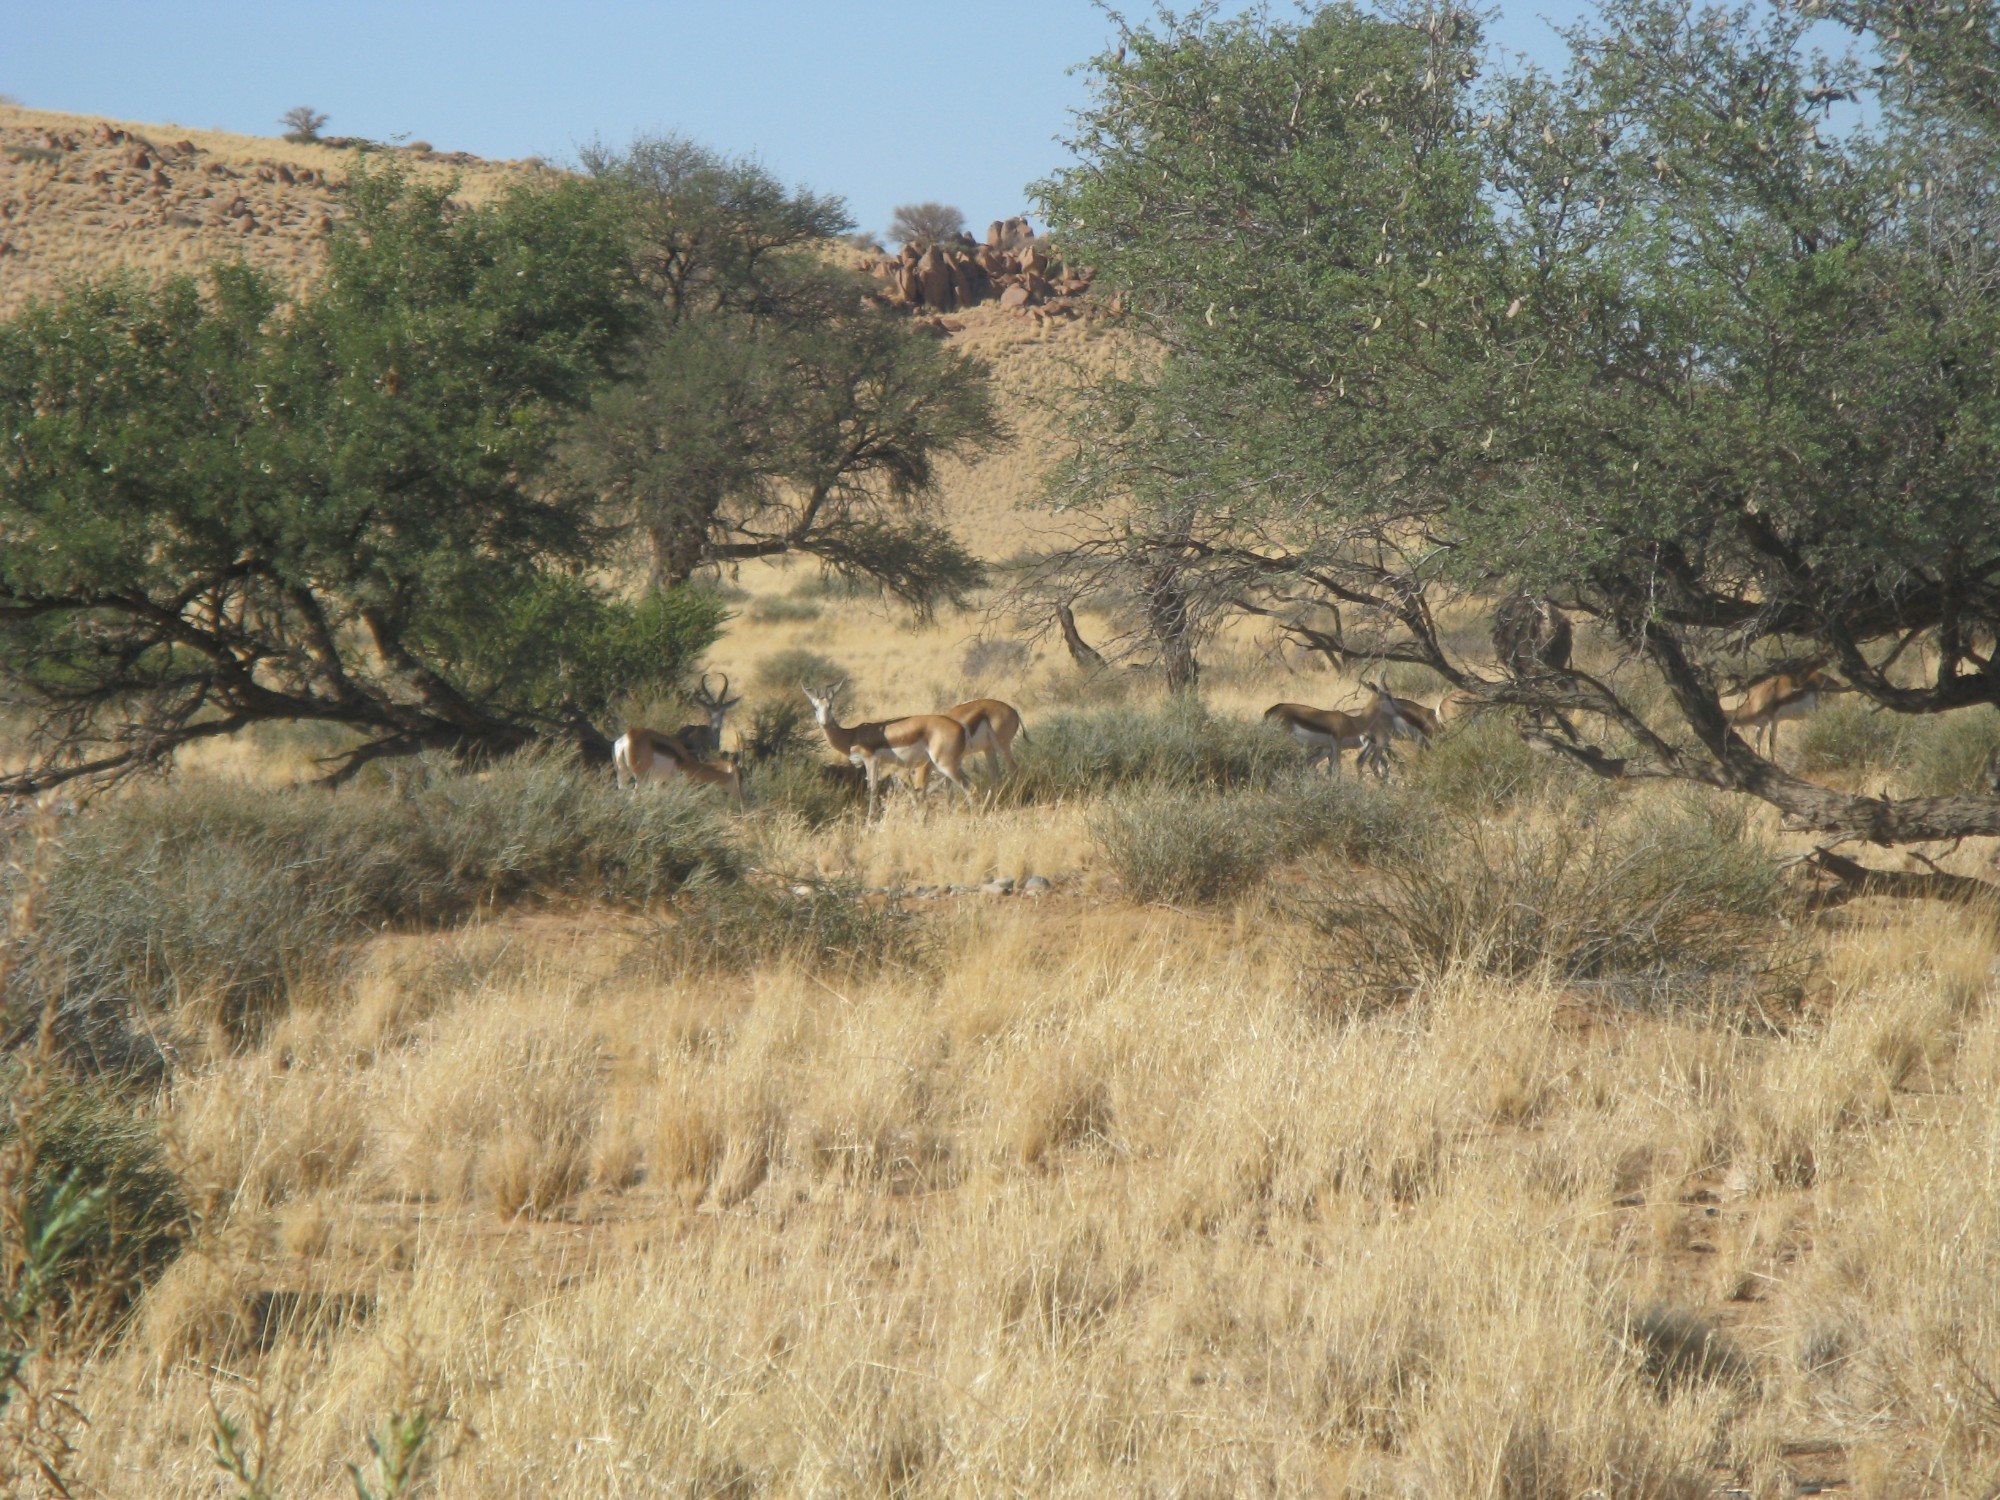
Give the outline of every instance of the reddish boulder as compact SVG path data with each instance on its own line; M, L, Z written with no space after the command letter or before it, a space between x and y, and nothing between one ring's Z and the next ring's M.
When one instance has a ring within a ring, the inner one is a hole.
M985 299L990 291L990 281L976 260L964 255L952 255L947 262L952 279L954 295L959 307L970 307Z
M1027 308L1030 304L1031 294L1026 286L1018 283L1005 288L999 299L1000 306L1004 309L1014 310Z
M936 246L931 246L917 262L916 273L925 304L940 311L949 311L954 307L953 280L943 252Z
M922 302L922 290L916 271L912 265L900 264L896 268L895 281L897 296L901 302L914 305Z
M127 165L136 170L143 171L150 170L153 164L150 155L143 149L136 149L127 156Z

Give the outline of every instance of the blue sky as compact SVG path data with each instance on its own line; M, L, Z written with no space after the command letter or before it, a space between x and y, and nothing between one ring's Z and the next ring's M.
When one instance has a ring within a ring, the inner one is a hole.
M568 158L594 137L621 144L636 133L675 130L733 153L756 155L783 179L845 196L860 227L881 233L896 203L934 199L958 205L976 227L1025 207L1024 185L1063 160L1057 138L1084 97L1083 79L1067 70L1101 49L1113 28L1088 0L1019 0L993 5L920 5L842 0L572 0L563 4L475 0L0 0L0 91L31 107L272 135L282 112L304 103L330 115L329 131L386 139L402 136L490 157ZM1562 53L1549 21L1566 24L1594 9L1589 0L1504 0L1492 34L1495 45L1553 63Z

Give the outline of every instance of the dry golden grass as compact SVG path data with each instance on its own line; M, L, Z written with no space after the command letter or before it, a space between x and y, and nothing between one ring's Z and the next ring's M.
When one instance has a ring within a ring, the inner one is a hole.
M282 1491L315 1494L383 1412L418 1395L480 1436L449 1462L446 1494L622 1494L645 1479L677 1493L1291 1493L1503 1496L1785 1494L1799 1477L1847 1477L1879 1494L1973 1494L1996 1464L1984 1379L2000 1352L1993 1144L2000 1136L2000 1014L1990 1004L1994 933L1951 912L1874 912L1824 936L1815 1002L1776 1030L1747 1015L1603 1011L1553 989L1452 979L1398 1010L1335 1025L1294 992L1280 926L1060 901L976 906L949 923L943 977L896 973L848 989L785 966L703 988L634 984L613 961L623 938L596 924L528 923L509 935L522 961L479 977L440 952L461 985L387 1046L360 1006L298 1017L257 1051L208 1061L162 1107L180 1151L213 1184L204 1243L148 1295L133 1333L88 1371L82 1399L96 1419L84 1477L112 1494L208 1494L207 1403L253 1387L286 1427Z

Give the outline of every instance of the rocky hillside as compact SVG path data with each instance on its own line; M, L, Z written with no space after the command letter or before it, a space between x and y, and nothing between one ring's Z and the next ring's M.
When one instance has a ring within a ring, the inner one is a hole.
M238 256L293 281L304 278L318 265L324 237L341 212L341 196L357 150L185 129L176 125L154 126L0 106L0 317L16 312L32 298L52 295L70 278L124 268L160 274L190 270L219 257ZM443 155L425 149L397 148L394 155L419 169L458 173L463 197L475 202L533 166L525 163L489 163L458 153Z
M55 295L69 279L123 269L158 275L192 271L217 258L240 257L296 283L319 266L325 237L340 215L347 176L361 153L333 142L311 144L0 106L0 318L19 311L30 299ZM1131 346L1113 307L1088 296L1089 274L1053 262L1025 220L996 221L984 246L969 240L857 262L886 283L880 300L908 308L938 333L992 363L1004 413L1018 440L1010 449L977 465L948 465L943 475L945 513L969 545L997 559L1034 545L1035 519L1020 508L1035 496L1054 449L1063 396L1078 376L1130 357ZM415 144L393 149L396 158L417 170L455 174L464 200L476 203L542 166L533 162L494 162Z

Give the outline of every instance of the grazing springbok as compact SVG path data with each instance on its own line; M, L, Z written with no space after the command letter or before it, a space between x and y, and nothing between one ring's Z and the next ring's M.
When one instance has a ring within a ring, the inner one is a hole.
M707 683L708 673L704 672L698 689L693 696L694 704L706 712L706 721L682 725L671 737L696 756L721 754L723 746L722 738L725 718L729 710L741 701L741 697L728 697L729 681L727 674L721 674L720 690L711 690Z
M973 791L960 768L969 743L966 729L955 719L939 714L919 715L847 726L837 724L834 702L843 680L819 692L800 684L832 749L867 772L870 821L879 815L879 777L904 767L933 766L964 795L969 808Z
M1824 697L1855 690L1818 668L1807 670L1777 672L1751 682L1742 701L1727 711L1728 722L1736 729L1750 727L1753 748L1766 741L1769 747L1761 751L1768 758L1776 755L1778 725L1782 720L1802 718L1815 711Z
M1387 777L1390 758L1388 746L1398 732L1397 725L1402 715L1384 710L1379 693L1365 711L1356 714L1289 703L1275 704L1264 713L1265 720L1283 729L1308 750L1308 764L1324 759L1337 774L1340 753L1349 749L1360 750L1355 769L1359 775L1372 767L1379 777ZM1414 731L1405 729L1406 738Z
M1000 700L981 699L967 701L944 711L944 716L957 721L966 730L968 755L985 754L990 782L997 788L1003 761L1006 775L1012 776L1017 768L1011 746L1016 737L1028 739L1021 716L1014 707ZM913 771L913 782L918 793L928 790L929 766L921 763Z
M647 781L666 783L678 779L726 788L740 807L743 800L740 767L735 760L725 759L705 763L677 737L637 727L620 736L613 748L614 771L619 787L637 787Z

